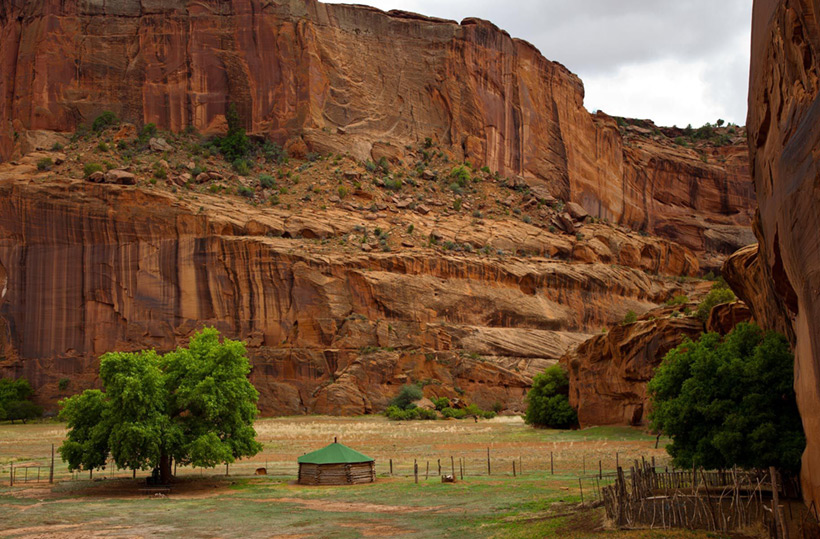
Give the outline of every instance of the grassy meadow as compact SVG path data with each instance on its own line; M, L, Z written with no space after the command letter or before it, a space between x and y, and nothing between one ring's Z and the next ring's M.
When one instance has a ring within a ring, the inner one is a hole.
M626 532L608 529L602 508L592 504L603 481L595 481L600 460L604 474L614 469L616 458L623 465L642 456L664 466L667 459L662 444L655 450L655 438L636 429L603 427L576 431L538 430L525 426L519 418L502 417L487 421L441 421L389 422L380 416L350 418L300 417L258 420L256 428L265 450L252 459L231 465L226 476L224 467L208 470L179 468L172 492L166 496L153 496L141 491L143 471L133 480L131 470L96 470L91 481L87 473L71 474L57 458L55 485L34 481L35 468L28 468L29 480L21 482L20 470L33 465L48 465L52 444L59 446L66 431L62 424L45 422L25 425L0 424L0 537L174 537L299 538L322 537L715 537L701 532L644 530ZM297 456L332 442L334 438L377 459L377 483L351 487L303 487L295 484ZM454 484L441 483L437 475L440 460L443 474L464 469L464 479ZM16 486L9 487L9 469L12 464L18 469ZM413 475L414 460L419 465L420 475L418 485ZM268 476L252 475L260 467L266 467ZM490 452L490 476L487 469L487 448ZM41 468L41 480L49 473Z

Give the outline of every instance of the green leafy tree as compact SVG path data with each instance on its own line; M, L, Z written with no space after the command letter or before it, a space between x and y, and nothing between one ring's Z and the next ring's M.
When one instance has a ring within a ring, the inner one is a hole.
M667 354L648 387L653 409L650 417L654 428L670 436L673 442L666 448L677 466L689 468L694 465L712 469L725 469L736 465L745 468L765 468L772 465L791 473L799 470L801 454L806 443L793 389L793 357L784 337L773 332L764 333L754 324L742 323L723 339L715 333L704 334L695 342L688 339Z
M29 400L33 394L32 388L27 380L22 378L16 380L4 378L0 380L0 420L9 420L13 422L19 420L25 423L29 420L37 418L42 416L42 408Z
M402 387L399 392L390 402L390 406L394 406L402 410L405 410L411 408L414 402L423 398L423 391L418 385L412 384L407 384Z
M577 415L570 405L568 400L569 386L567 375L559 365L554 365L542 373L537 375L533 379L533 385L526 398L527 408L525 415L525 422L538 427L567 428L574 426L577 422Z
M255 440L254 419L257 414L258 393L247 379L250 368L244 344L224 338L222 342L216 329L208 328L192 337L188 346L163 355L150 351L105 354L100 361L100 377L104 390L89 390L62 401L60 417L68 422L69 433L59 452L71 470L103 467L109 452L119 467L135 469L159 469L162 482L170 481L172 459L180 464L208 467L258 453L262 446Z

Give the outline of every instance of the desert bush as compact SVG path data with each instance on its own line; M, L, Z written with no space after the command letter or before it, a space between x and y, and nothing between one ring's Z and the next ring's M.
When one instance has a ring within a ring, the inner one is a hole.
M85 163L83 171L84 175L86 178L90 177L93 173L98 172L102 172L104 169L101 164L92 162L93 163Z
M48 157L45 157L38 160L36 164L38 171L47 171L52 169L53 163L52 159Z
M464 165L460 165L452 169L450 176L459 187L463 188L467 186L471 180L471 177L468 169Z
M622 322L622 325L626 325L633 324L637 322L637 314L632 310L628 310Z
M686 305L689 301L688 296L684 295L675 295L674 297L666 301L665 305L669 306Z
M113 112L109 111L105 111L96 117L92 124L92 130L97 133L101 132L108 128L119 124L119 120Z
M238 174L242 176L246 176L250 174L251 168L249 163L246 159L240 158L236 158L232 163L232 167L234 171Z
M432 401L436 409L440 411L451 406L450 400L446 397L441 397L437 398L433 398Z
M698 306L695 315L701 321L706 322L713 307L718 305L735 301L736 297L731 289L719 286L719 283L716 283L710 292Z
M249 199L253 197L254 195L254 191L250 188L245 186L241 186L236 190L239 195Z
M262 188L270 189L275 187L276 185L274 178L272 176L265 174L259 175L259 181Z
M407 384L402 387L399 392L390 402L390 406L395 406L403 410L408 409L412 403L423 398L423 394L422 390L418 385L412 384Z

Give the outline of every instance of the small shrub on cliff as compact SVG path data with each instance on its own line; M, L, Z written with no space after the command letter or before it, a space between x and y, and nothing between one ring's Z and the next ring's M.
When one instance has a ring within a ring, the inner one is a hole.
M718 286L717 283L715 284L710 292L698 306L695 316L701 321L706 322L713 307L722 304L732 302L737 298L731 289Z
M688 304L689 300L688 296L684 295L675 295L674 297L666 301L665 304L667 306L675 306Z
M637 315L633 310L629 310L626 314L622 323L622 325L626 325L633 324L638 321L637 320Z
M289 159L288 152L285 150L278 144L269 140L266 140L261 147L261 151L266 160L271 163L282 164L286 163Z
M101 172L105 169L100 163L86 163L83 170L84 176L87 178L96 172Z
M105 111L96 117L92 124L92 130L97 133L101 132L108 128L119 124L119 120L113 112L109 111Z
M274 178L272 176L265 174L259 175L259 182L261 187L267 189L274 188L276 185Z
M677 467L690 468L694 465L712 469L729 469L736 465L745 468L766 468L772 465L789 472L798 471L805 440L794 394L794 359L785 337L773 332L764 333L755 324L741 323L723 339L716 333L704 334L695 342L688 339L667 354L648 386L653 410L650 415L653 427L671 437L673 442L666 448Z
M53 163L52 158L45 157L38 160L36 164L38 171L47 171L52 169Z
M423 398L423 394L422 390L418 385L412 384L407 384L402 387L397 395L391 400L390 405L395 406L403 410L408 409L411 405L413 403Z
M246 176L250 174L250 166L249 162L245 159L238 158L240 159L235 159L232 163L232 167L235 172L239 175Z
M577 422L577 415L568 402L569 386L567 375L559 365L555 365L533 378L533 385L526 398L527 408L525 415L525 422L536 427L567 428L574 426Z
M471 176L469 170L463 164L452 169L450 176L459 187L464 188L469 184L471 180Z
M245 157L250 151L250 142L247 136L235 104L231 102L226 113L226 118L228 125L228 131L225 136L214 140L215 145L219 148L221 152L227 161L232 162Z

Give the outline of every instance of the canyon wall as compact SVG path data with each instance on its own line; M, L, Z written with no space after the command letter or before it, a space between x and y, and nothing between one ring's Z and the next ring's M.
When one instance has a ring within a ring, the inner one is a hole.
M375 214L305 207L296 212L237 203L204 192L188 198L139 186L121 186L51 178L44 172L14 180L0 168L0 375L25 376L36 387L39 401L52 408L58 398L95 384L97 356L110 350L170 349L183 344L196 328L209 325L248 344L263 413L310 413L359 414L381 410L404 382L426 382L429 395L464 398L490 409L496 402L506 409L521 410L530 379L596 330L623 318L626 309L645 312L681 289L674 276L698 271L693 253L668 241L627 235L609 227L585 229L588 240L550 234L526 223L498 223L507 235L476 229L458 241L500 241L542 250L540 259L443 253L429 248L407 248L399 252L364 253L356 247L341 247L338 241L363 225L404 230L410 223L421 237L450 237L469 223L469 215L431 218L409 211L400 223L395 209ZM548 259L549 254L581 252L574 244L611 245L621 258L596 261L594 249L585 249L587 263ZM68 388L59 388L62 378L71 382Z
M670 144L626 142L617 122L603 113L590 115L583 106L584 90L581 80L562 65L545 59L536 48L482 20L446 21L398 11L386 12L361 6L323 4L313 0L265 1L55 0L19 2L0 1L0 159L14 156L20 134L30 130L72 131L106 109L138 125L151 122L175 132L192 126L205 134L224 130L227 102L235 103L248 131L272 138L278 142L319 152L349 152L359 159L402 158L404 146L432 137L457 158L547 187L559 199L577 201L596 217L668 237L700 253L718 253L700 256L703 267L716 268L724 256L748 243L753 194L748 177L746 151L741 144L700 153Z
M756 0L754 6L748 126L751 166L759 207L754 229L760 242L759 250L747 249L729 262L732 285L741 297L747 298L757 320L766 326L784 331L791 339L795 354L795 390L807 440L801 471L806 502L820 502L820 233L820 157L820 98L820 14L818 2L809 0Z

